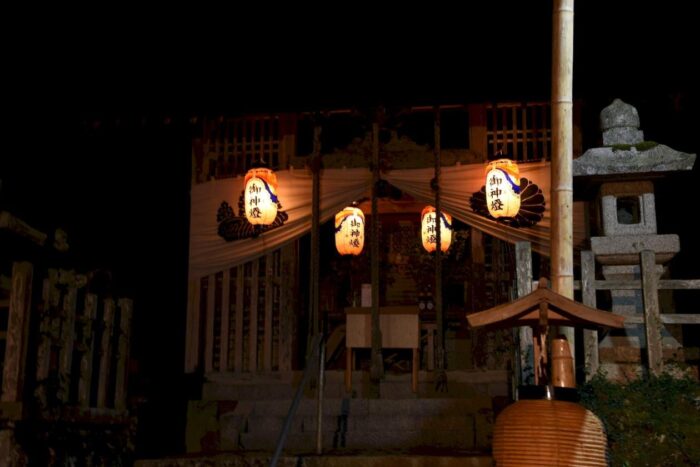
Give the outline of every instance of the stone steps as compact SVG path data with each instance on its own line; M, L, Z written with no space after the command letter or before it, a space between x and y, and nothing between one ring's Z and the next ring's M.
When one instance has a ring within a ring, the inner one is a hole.
M416 450L412 451L392 452L388 451L380 452L351 451L341 454L333 452L325 453L320 456L311 454L295 455L285 455L280 458L277 466L282 467L432 467L438 466L445 467L490 467L494 464L491 456L466 451L434 449L430 451ZM236 467L265 466L270 465L271 453L259 452L246 452L244 453L228 453L204 456L196 456L176 458L144 460L135 461L135 467L185 467L216 466Z
M328 371L323 407L322 441L325 449L347 450L388 449L448 448L472 451L483 451L490 448L494 408L507 392L506 372L470 371L448 373L448 392L435 392L432 373L422 372L418 395L411 392L410 375L386 375L380 384L380 398L361 397L369 378L366 372L357 372L352 393L345 393L343 372ZM246 375L227 374L208 377L202 401L190 401L188 415L187 450L191 452L257 450L270 451L274 449L292 401L294 388L300 375L296 373L281 374L277 373L247 379ZM316 443L316 390L311 388L300 402L292 422L284 452L314 452Z
M383 448L400 449L422 447L449 447L461 449L485 449L490 442L492 411L491 398L479 395L467 399L324 399L322 434L324 448L341 448L360 449ZM290 404L290 400L277 400L239 403L233 411L219 416L221 447L225 449L236 449L273 450L284 423ZM286 448L295 451L314 449L316 436L316 400L306 399L301 401L291 424Z

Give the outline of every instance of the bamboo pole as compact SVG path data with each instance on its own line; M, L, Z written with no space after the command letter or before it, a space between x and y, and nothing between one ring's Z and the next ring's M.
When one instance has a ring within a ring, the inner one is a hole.
M371 202L372 212L371 235L371 268L372 290L371 329L372 329L371 348L371 361L370 374L371 378L374 382L378 382L383 375L383 362L381 351L382 334L380 329L379 306L379 225L378 200L379 166L379 125L377 121L373 122L372 147L372 197Z
M553 8L552 61L552 171L551 178L552 218L551 256L552 268L552 286L554 291L568 298L573 298L573 222L572 218L573 192L572 161L573 157L572 105L573 59L573 18L574 0L556 0ZM559 333L565 335L571 347L572 357L575 348L573 327L564 327L559 329Z
M440 110L436 105L434 116L434 184L433 188L435 193L436 236L435 263L435 291L434 296L436 315L437 337L437 371L444 371L445 367L444 319L442 295L441 236L441 221L440 184L441 163L440 158L441 145L440 136Z

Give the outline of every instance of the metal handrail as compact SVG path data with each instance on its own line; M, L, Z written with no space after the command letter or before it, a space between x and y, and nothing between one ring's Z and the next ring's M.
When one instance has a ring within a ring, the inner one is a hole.
M277 441L275 451L270 463L270 467L276 467L278 461L280 457L290 430L293 419L295 415L306 385L312 373L314 358L318 355L323 343L323 333L319 333L314 338L311 344L311 348L306 360L305 369L300 383L298 387ZM323 387L323 373L325 365L323 361L319 361L319 380L318 396L320 401L322 397ZM318 412L319 419L322 417L321 410L322 403L319 403ZM320 443L320 433L317 432L317 450ZM316 428L320 431L320 423Z

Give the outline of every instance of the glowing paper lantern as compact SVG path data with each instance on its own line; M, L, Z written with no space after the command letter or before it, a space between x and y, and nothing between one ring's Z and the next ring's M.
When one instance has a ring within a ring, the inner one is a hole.
M364 234L365 220L363 212L359 208L353 207L347 207L335 215L335 241L338 252L342 255L359 255L362 251L364 244Z
M520 209L520 181L519 170L516 163L509 159L499 159L489 163L486 170L487 171L485 187L486 200L487 208L491 216L496 218L503 217L515 217Z
M428 252L432 252L436 250L437 237L436 232L436 221L435 223L436 213L435 208L431 206L426 206L422 212L421 219L421 229L423 246ZM442 210L441 215L440 229L441 251L446 252L450 247L452 236L452 217Z
M245 189L244 193L245 212L245 216L250 223L254 225L269 225L273 223L277 215L278 203L277 192L278 186L276 174L270 169L263 167L251 168L247 173L244 180Z

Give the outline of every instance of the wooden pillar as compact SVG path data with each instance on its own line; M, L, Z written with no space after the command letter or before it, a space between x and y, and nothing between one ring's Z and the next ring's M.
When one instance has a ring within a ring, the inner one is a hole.
M372 332L371 343L371 363L370 374L371 378L374 382L378 382L383 376L384 370L381 350L382 336L380 327L379 306L379 300L380 296L379 291L379 268L380 264L378 195L378 184L380 179L379 166L379 131L378 114L373 124L372 141L372 197L371 201L372 211L371 240L371 268L372 290L371 327Z
M248 372L256 372L258 368L257 366L258 332L258 319L259 295L260 259L252 260L250 291L250 307L248 333Z
M572 85L573 81L573 26L574 0L556 0L553 7L552 58L552 165L551 171L552 225L551 255L552 269L552 287L554 291L568 298L573 298L573 183L572 170L573 148L573 131L572 127L573 109ZM570 345L572 355L575 359L575 348L573 327L561 327L559 333L565 335Z
M110 378L112 355L112 338L115 309L115 303L113 299L104 299L103 324L103 329L100 344L100 357L98 383L97 402L97 407L102 408L107 407L107 395Z
M63 320L61 330L59 358L59 384L58 399L65 403L69 401L70 385L73 351L75 335L75 318L76 312L77 290L74 273L73 271L59 271L59 281L67 286L66 292L63 298Z
M197 370L199 358L199 339L201 283L201 279L190 279L188 283L188 301L186 323L186 330L185 363L184 365L186 373L191 373Z
M583 304L593 308L597 307L595 283L595 266L594 255L592 251L581 251L581 287ZM599 367L598 331L585 329L583 332L584 344L584 357L586 373L586 380L590 380L597 372Z
M222 284L221 317L221 324L219 338L219 372L226 372L229 368L229 360L228 356L229 346L230 314L231 310L230 297L231 279L230 275L231 269L227 268L223 271Z
M205 373L209 373L213 371L213 359L214 337L214 329L215 301L217 280L218 274L212 274L208 276L208 282L206 308L206 316L205 325L206 327L205 342L204 369Z
M20 401L22 397L26 359L30 316L32 288L32 277L33 269L31 264L27 262L17 262L13 264L12 273L6 343L4 355L4 362L1 401L6 402L15 402Z
M319 288L320 270L320 168L321 162L320 158L321 144L320 138L321 134L321 126L317 123L314 127L313 152L311 161L312 181L312 215L311 238L310 290L309 291L309 328L310 332L308 342L310 344L319 332L319 296L320 292ZM309 347L308 352L312 351Z
M37 349L37 356L36 379L39 384L38 389L39 393L37 395L40 400L46 401L47 394L46 392L47 388L45 384L41 384L48 379L51 366L51 353L52 341L57 341L61 335L60 326L60 319L57 312L61 299L61 294L56 285L58 282L58 271L55 269L49 269L48 276L44 281L44 286L42 292L42 299L44 306L41 316L39 326L39 343Z
M85 295L85 304L84 311L81 317L82 325L82 337L80 345L81 356L80 363L80 371L78 387L78 402L80 406L85 408L90 406L90 400L92 375L94 344L94 335L93 331L97 307L97 295L89 293Z
M532 328L528 326L523 326L518 328L519 343L519 357L517 363L519 366L519 384L524 385L529 385L534 384L534 354ZM532 259L531 246L530 242L516 242L515 246L516 254L516 273L517 297L520 298L525 296L532 292Z
M296 286L297 287L296 279L298 277L296 265L296 242L291 242L282 247L281 251L280 310L278 366L280 372L285 371L291 371L292 367L294 334L295 307Z
M243 372L243 334L245 283L245 265L240 263L237 267L236 284L236 301L235 324L235 338L234 371L239 372Z
M435 193L436 239L435 259L434 263L435 269L435 292L434 296L436 316L437 335L436 366L438 371L444 371L446 362L444 329L445 325L444 320L444 313L442 295L442 269L441 262L442 258L441 243L441 220L440 179L441 167L440 154L441 148L440 131L440 108L436 106L434 110L434 145L433 149L434 157L434 172L433 189Z
M272 371L272 333L273 297L273 291L275 279L274 274L274 254L269 253L266 255L265 294L265 306L264 323L263 346L262 355L263 353L263 367L264 371Z
M657 376L661 374L663 370L663 361L661 331L662 327L659 308L658 289L658 280L657 273L655 269L655 253L650 250L645 250L641 252L641 267L644 308L644 317L645 331L647 343L647 355L650 374Z
M126 410L126 397L128 378L127 372L129 359L131 319L132 317L133 303L131 299L123 298L119 300L120 315L118 350L115 380L115 393L114 406L116 410L121 411Z

